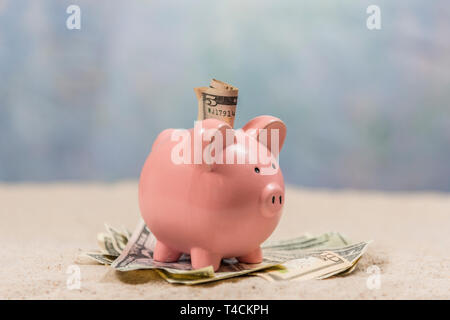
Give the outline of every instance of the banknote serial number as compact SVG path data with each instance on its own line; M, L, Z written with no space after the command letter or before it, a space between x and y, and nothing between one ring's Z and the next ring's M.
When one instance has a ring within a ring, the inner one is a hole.
M231 117L235 117L235 111L233 110L224 110L216 108L209 108L208 106L208 114L213 115L220 116Z
M188 304L180 308L180 315L198 315L205 316L211 318L215 314L234 315L232 316L243 315L269 315L269 305L255 304L225 304L222 306L201 306Z

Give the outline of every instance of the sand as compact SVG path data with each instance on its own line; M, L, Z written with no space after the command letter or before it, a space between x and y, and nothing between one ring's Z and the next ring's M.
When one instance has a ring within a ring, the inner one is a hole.
M68 289L67 282L73 274L67 273L75 262L77 255L83 251L96 248L96 234L103 229L103 222L133 229L138 219L137 194L137 182L123 182L112 184L32 184L0 185L0 247L2 259L0 278L0 299L264 299L450 299L450 195L442 193L393 193L350 191L335 191L288 188L286 196L286 205L282 219L271 239L281 239L297 236L305 232L316 233L334 230L342 232L353 240L374 240L367 253L362 259L354 273L348 276L302 282L286 282L272 283L256 277L243 277L215 283L190 287L168 284L152 271L139 271L127 273L116 272L109 267L94 264L79 265L81 289ZM375 268L380 271L379 288L373 274L366 272Z

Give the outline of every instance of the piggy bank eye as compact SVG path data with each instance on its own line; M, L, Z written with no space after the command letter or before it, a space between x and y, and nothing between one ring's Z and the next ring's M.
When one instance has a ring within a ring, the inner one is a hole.
M272 163L272 168L275 169L276 169L276 167L274 163Z
M255 167L254 170L256 173L260 173L260 169L257 167Z

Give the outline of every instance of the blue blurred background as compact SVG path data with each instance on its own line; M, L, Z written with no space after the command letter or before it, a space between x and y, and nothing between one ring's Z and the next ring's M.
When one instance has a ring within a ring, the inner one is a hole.
M117 1L72 1L0 0L0 182L29 181L82 180L109 181L136 178L157 134L167 127L192 128L198 105L192 88L208 84L212 77L232 83L240 89L236 125L240 127L253 116L271 114L284 119L288 128L288 136L280 160L287 183L311 187L398 190L450 190L450 7L447 1L340 1L330 0L286 1L151 1L139 0ZM367 8L371 3L381 7L382 30L369 31L366 26ZM68 30L66 9L71 3L81 7L81 30Z

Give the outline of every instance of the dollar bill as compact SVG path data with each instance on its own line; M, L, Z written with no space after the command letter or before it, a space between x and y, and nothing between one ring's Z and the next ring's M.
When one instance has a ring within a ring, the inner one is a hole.
M153 251L156 244L156 239L141 219L138 225L121 254L111 265L115 269L122 272L127 271L146 269L161 269L171 274L181 274L187 277L191 276L198 277L211 277L215 274L211 265L205 268L193 270L188 255L182 255L178 261L170 263L155 261L153 258Z
M121 232L105 223L105 227L112 240L112 243L115 250L119 253L123 251L127 244L128 240L128 239L127 235Z
M306 258L314 254L319 254L326 251L332 251L347 260L352 263L362 255L366 250L371 241L366 242L360 242L341 247L329 248L319 247L321 248L309 248L307 249L299 248L291 250L285 250L282 248L275 250L263 250L264 255L264 259L267 259L271 261L277 261L281 263L292 260L297 259Z
M282 249L283 251L300 250L305 250L310 249L341 247L349 244L350 242L347 238L339 233L335 232L330 232L315 236L310 236L304 235L296 238L278 241L263 243L262 248L266 250L275 250Z
M367 248L369 242L362 242L353 244L344 236L337 232L329 232L317 236L305 235L291 239L265 242L262 246L264 261L259 264L249 264L241 263L235 259L223 259L219 270L215 272L211 266L193 271L188 254L183 254L177 262L169 263L160 262L153 260L153 251L157 240L141 219L133 233L129 232L121 232L105 223L108 233L99 233L98 238L100 252L87 252L85 256L99 263L109 265L120 272L124 272L141 269L153 269L163 278L170 283L192 285L221 280L247 274L258 276L270 281L293 280L323 279L336 275L348 274L354 270L357 263Z
M333 276L337 276L344 277L348 275L353 272L356 268L357 264L361 258L361 257L356 260L356 261L352 263L352 265L348 268L332 274L325 274L317 278L318 279L324 279Z
M155 269L167 282L191 285L216 281L249 273L275 265L274 263L250 264L239 263L236 259L224 259L218 271L214 272L213 267L211 266L199 269L192 269L189 255L183 254L177 262L166 263L153 260L153 251L157 240L147 227L143 221L141 221L133 235L129 241L129 243L122 253L111 265L115 269L122 272L146 269Z
M351 263L337 254L331 251L326 251L316 254L312 253L305 257L288 261L282 264L282 268L278 268L253 274L256 275L263 274L263 278L269 280L306 280L315 279L325 274L330 274L350 267Z
M122 251L118 251L118 250L114 244L114 242L112 238L107 234L103 233L98 233L97 238L98 244L101 250L101 252L107 255L118 257Z
M218 119L226 122L233 128L235 118L238 95L238 88L216 79L212 79L209 87L198 87L194 89L198 102L198 120L202 120L212 118Z
M306 250L301 248L285 251L282 249L267 251L264 252L264 259L271 261L280 261L281 268L274 269L263 272L254 273L251 275L256 275L268 280L280 281L281 280L297 280L324 279L342 273L349 273L353 271L356 264L367 248L371 241L352 244L342 247L336 247L332 249L328 248L310 248Z
M249 264L240 263L233 259L228 266L226 261L222 261L222 264L218 271L215 272L213 276L206 278L187 279L182 275L176 275L168 273L164 270L157 270L161 277L165 279L167 282L177 284L193 285L217 281L240 276L248 274L269 268L278 265L275 263L271 263Z
M198 270L192 270L189 255L184 255L175 263L165 263L154 261L152 255L156 240L142 221L128 243L130 243L119 258L111 265L119 271L127 271L139 269L159 269L158 273L168 282L173 283L187 284L191 285L220 280L252 273L273 267L282 263L286 263L280 277L275 274L274 279L278 280L285 279L300 279L304 280L319 277L325 274L330 276L340 271L349 269L355 259L361 256L368 244L364 243L350 245L345 237L335 232L326 233L316 237L301 236L295 239L267 243L262 246L264 261L260 264L243 264L234 259L224 259L218 271L213 272L212 267ZM337 249L329 251L332 247ZM305 265L310 267L305 269Z
M83 255L101 264L110 265L114 262L113 261L118 257L104 254L100 252L87 252L83 254Z
M128 229L124 227L122 227L123 232L122 233L126 235L127 239L127 242L130 237L131 239L132 233L129 229Z

